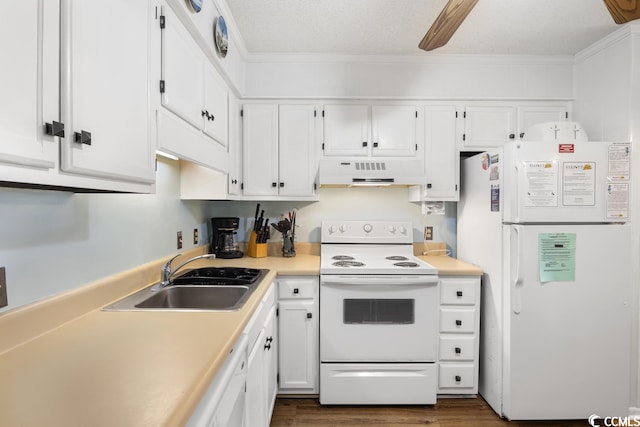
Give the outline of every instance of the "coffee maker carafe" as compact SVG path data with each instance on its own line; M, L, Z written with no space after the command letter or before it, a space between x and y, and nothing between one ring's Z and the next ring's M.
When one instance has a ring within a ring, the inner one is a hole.
M234 258L241 258L244 254L239 249L238 243L236 241L236 231L239 227L239 218L235 217L213 217L211 221L212 236L211 243L211 252L215 254L217 258L227 259Z

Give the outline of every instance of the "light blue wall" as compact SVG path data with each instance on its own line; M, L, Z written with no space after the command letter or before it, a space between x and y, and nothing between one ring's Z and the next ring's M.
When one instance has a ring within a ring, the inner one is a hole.
M193 249L192 232L195 227L200 230L201 244L208 242L208 219L213 216L237 216L241 218L240 241L246 241L246 232L252 225L256 202L238 201L182 201L179 197L179 162L158 159L156 194L77 194L59 191L0 188L0 267L6 267L9 306L0 311L4 311L82 286L96 280L176 253L176 231L183 230L183 250ZM281 214L298 207L297 242L320 242L320 222L324 219L342 219L397 220L412 221L414 229L414 241L421 241L423 225L434 225L434 240L445 241L455 254L456 227L455 204L447 204L447 216L429 217L422 215L420 205L409 202L407 188L322 188L319 202L262 202L262 208L273 221ZM275 232L271 241L279 242L282 238Z

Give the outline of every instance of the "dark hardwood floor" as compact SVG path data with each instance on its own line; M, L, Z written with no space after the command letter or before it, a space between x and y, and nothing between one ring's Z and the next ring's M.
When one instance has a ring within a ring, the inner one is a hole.
M414 426L451 427L489 427L498 426L521 427L584 427L589 425L586 420L564 421L509 421L499 418L482 398L472 399L439 399L437 404L432 406L321 406L317 398L277 398L271 422L271 427L288 426L336 427L353 426L382 426L387 427Z

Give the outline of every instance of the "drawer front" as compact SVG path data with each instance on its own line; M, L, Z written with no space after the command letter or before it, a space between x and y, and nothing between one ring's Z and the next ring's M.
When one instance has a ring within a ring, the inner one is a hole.
M440 332L451 333L473 333L475 330L475 318L476 309L468 308L440 308Z
M478 279L462 279L445 280L441 280L440 299L441 304L454 305L475 305L477 292L479 292L479 283Z
M475 357L475 339L473 335L466 336L456 335L440 335L439 342L439 360L444 361L473 361Z
M443 363L439 365L439 378L438 383L440 389L447 388L457 389L462 388L472 388L475 386L474 369L474 365L470 363L449 363L451 364Z
M318 278L314 277L310 277L308 278L294 278L278 279L278 298L282 299L316 298L318 293Z

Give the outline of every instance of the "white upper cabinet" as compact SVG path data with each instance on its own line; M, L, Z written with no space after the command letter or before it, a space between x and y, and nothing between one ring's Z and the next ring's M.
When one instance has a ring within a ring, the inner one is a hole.
M152 86L152 90L159 91L160 95L156 103L157 148L184 159L224 173L228 172L228 108L229 98L227 85L195 39L171 7L165 4L162 8L158 24L161 29L160 41L161 59L161 70L158 76L158 86ZM194 23L187 21L190 26Z
M315 121L316 113L315 106L310 104L270 104L256 103L243 105L243 122L242 171L243 177L242 188L243 196L272 196L280 198L303 198L316 197L315 184L317 162L314 150L315 144Z
M556 121L564 121L568 120L568 112L567 107L563 105L553 106L548 106L522 106L517 108L517 134L519 139L523 139L525 131L531 126L542 123Z
M61 120L65 125L65 135L61 142L61 169L67 172L111 179L147 183L155 181L155 146L149 133L149 48L153 10L149 2L120 0L105 2L89 2L61 0Z
M415 155L417 150L416 139L416 125L417 111L415 106L411 105L373 105L371 108L372 116L373 144L372 142L371 152L373 156L402 156L409 157Z
M418 150L416 141L417 111L415 105L355 104L332 104L323 106L324 130L323 152L324 156L369 156L390 157L403 156L408 157L415 156Z
M512 106L480 105L476 106L466 106L464 114L464 126L463 143L464 147L496 147L516 138L516 108Z
M527 128L535 124L553 121L566 121L568 117L568 109L565 102L548 102L540 103L533 101L514 104L506 104L501 102L466 105L464 115L464 128L462 140L462 150L467 151L479 151L487 148L496 147L513 140L522 139Z
M369 152L369 145L371 142L371 134L369 114L369 105L346 104L348 105L325 105L323 108L324 137L323 150L325 156L367 156Z
M4 58L0 71L0 84L2 95L0 99L0 164L24 166L46 170L57 168L58 142L56 138L45 134L45 122L53 125L62 132L59 116L58 100L59 76L59 1L34 1L20 2L2 1L0 5L0 15L7 18L0 27L0 50ZM10 176L1 171L0 180L10 180Z

